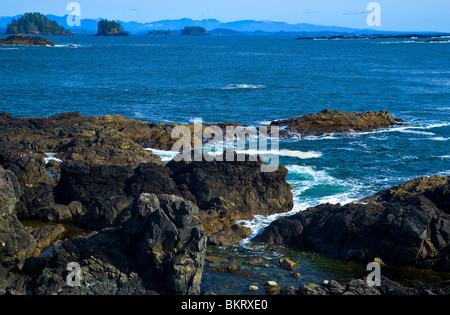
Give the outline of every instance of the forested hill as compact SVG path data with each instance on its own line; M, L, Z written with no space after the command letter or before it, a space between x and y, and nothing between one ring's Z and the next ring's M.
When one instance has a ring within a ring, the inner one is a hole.
M105 19L104 20L100 20L98 23L98 31L96 35L97 36L129 36L129 34L124 31L123 28L120 23L113 20L114 21L109 21Z
M62 27L55 21L53 21L44 16L43 14L35 12L36 13L25 13L21 18L17 19L13 19L10 24L7 25L6 33L11 34L19 34L42 35L72 35L71 32Z

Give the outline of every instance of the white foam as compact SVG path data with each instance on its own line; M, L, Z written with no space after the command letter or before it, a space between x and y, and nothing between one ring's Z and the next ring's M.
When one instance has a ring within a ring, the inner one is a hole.
M280 214L275 214L266 216L262 215L256 215L253 220L241 220L237 222L241 225L250 228L252 232L250 236L241 242L242 245L248 244L250 240L260 233L273 221L281 217L292 215L311 207L326 203L339 204L343 205L360 199L360 185L356 183L346 183L329 175L326 170L317 170L315 167L302 165L285 165L289 172L288 179L289 184L294 186L292 192L294 205L292 210L288 212ZM305 196L303 193L308 190L321 185L339 186L344 187L346 191L341 193L336 193L318 198Z
M56 159L56 154L58 153L46 153L44 154L48 157L46 158L44 158L44 160L46 164L50 162L49 161L53 160L60 163L63 162L63 161L57 158Z
M450 140L450 138L438 137L432 137L434 138L430 138L430 140L439 141L445 141Z
M237 150L236 153L241 154L245 154L262 156L267 155L275 155L289 157L295 157L301 159L317 158L322 156L322 154L318 152L311 152L313 151L305 152L293 150L253 150L249 149L247 150Z
M172 160L179 152L175 151L171 151L155 149L151 148L144 148L144 150L150 151L155 154L159 156L163 162L168 162Z
M234 89L259 89L266 88L266 86L265 85L255 84L230 84L225 87L221 88L225 90Z

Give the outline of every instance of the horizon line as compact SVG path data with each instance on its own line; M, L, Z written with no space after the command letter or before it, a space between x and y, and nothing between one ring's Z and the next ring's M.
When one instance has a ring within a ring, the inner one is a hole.
M133 20L128 21L119 19L110 19L113 21L117 21L125 23L129 23L148 24L163 21L174 21L186 19L196 22L201 22L207 20L213 20L224 24L229 23L246 21L265 22L279 23L283 23L287 25L299 25L303 24L308 25L318 26L335 27L352 29L357 30L367 30L385 32L412 33L439 33L450 34L450 31L433 30L421 31L411 31L413 30L406 31L386 30L382 30L374 28L362 28L356 27L335 25L319 24L301 22L295 23L291 23L284 21L279 21L264 19L260 20L248 19L233 20L226 22L219 20L215 18L205 18L200 20L187 17L183 17L181 18L174 18L172 19L168 18L145 22L140 22ZM45 15L52 15L61 18L65 17L69 15L69 12L61 16L56 14L48 13L47 14L37 11L33 12L29 12L21 13L11 16L0 16L0 18L14 17L28 13L39 13ZM109 20L109 18L101 17L94 18L90 17L79 17L83 20L100 20L105 19ZM309 32L307 31L289 31L292 32ZM283 32L282 30L277 32Z

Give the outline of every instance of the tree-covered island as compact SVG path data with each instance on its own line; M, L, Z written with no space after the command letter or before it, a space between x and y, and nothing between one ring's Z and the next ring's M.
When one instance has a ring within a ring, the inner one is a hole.
M42 14L37 12L33 13L25 13L21 18L17 19L13 19L7 26L6 34L17 34L40 35L73 35L70 31L61 26L59 26L57 22L49 19Z
M130 35L126 32L124 30L120 23L113 20L109 21L106 19L98 21L98 29L97 34L94 35L97 36L128 36Z
M198 26L186 26L182 31L182 35L208 35L205 28Z

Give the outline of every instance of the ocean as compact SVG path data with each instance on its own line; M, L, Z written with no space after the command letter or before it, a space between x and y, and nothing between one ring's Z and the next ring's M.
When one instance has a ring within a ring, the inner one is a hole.
M47 116L62 112L77 111L89 116L115 114L150 122L192 123L195 118L201 118L204 123L234 122L252 126L266 125L275 120L291 118L328 109L357 112L386 110L405 121L405 125L363 133L331 134L316 137L281 139L279 145L286 154L280 155L280 163L289 170L287 181L293 186L294 208L289 214L323 203L346 203L366 197L382 190L420 176L450 175L450 42L422 42L412 39L296 40L292 37L272 36L142 36L125 37L47 36L57 47L0 47L0 112L10 112L14 117ZM241 263L250 257L259 256L273 262L286 253L301 260L299 272L303 275L299 280L285 276L286 284L319 283L327 277L341 279L353 274L365 275L364 265L329 260L319 255L288 248L256 246L245 240L240 245L227 248L210 249L208 263L218 263L210 257L219 257L230 262ZM244 281L232 275L222 275L206 268L202 288L218 293L245 294L249 284L260 281L251 277ZM279 215L258 217L240 223L251 227L254 236ZM264 278L275 277L268 268L251 272ZM314 157L300 158L289 151L316 152ZM167 161L172 157L171 152L154 151Z

